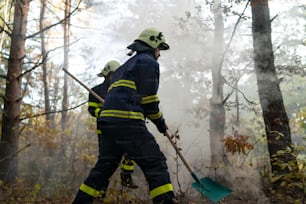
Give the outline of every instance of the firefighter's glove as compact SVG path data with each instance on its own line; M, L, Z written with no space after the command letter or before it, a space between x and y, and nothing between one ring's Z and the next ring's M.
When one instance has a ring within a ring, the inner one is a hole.
M153 122L156 126L159 132L165 134L167 129L168 129L167 124L166 126L165 119L162 117L158 119L153 121Z

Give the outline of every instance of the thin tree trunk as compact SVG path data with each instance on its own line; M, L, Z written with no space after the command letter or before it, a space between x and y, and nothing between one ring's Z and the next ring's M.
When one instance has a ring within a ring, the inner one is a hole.
M70 0L66 0L65 5L65 12L64 31L64 67L67 71L68 70L69 60L69 46L70 28L70 16L69 18L71 6L71 2ZM66 74L64 76L64 88L63 93L62 110L64 110L68 109L68 78ZM64 130L66 125L67 119L67 111L63 111L62 113L62 117L61 124L63 130Z
M23 62L25 55L25 39L26 31L27 19L29 8L30 0L25 0L23 1L15 1L15 9L14 16L13 29L11 38L10 57L9 55L8 69L4 102L4 108L3 112L1 144L0 157L0 179L10 183L13 183L18 175L18 171L17 158L15 154L18 148L18 139L20 120L19 122L19 117L21 106L22 97L21 90L21 82L22 78L21 77Z
M42 61L43 79L44 90L45 112L48 113L44 116L46 117L46 123L51 122L51 115L49 114L51 111L50 101L49 90L48 78L47 61L47 55L45 45L45 34L43 31L40 33L41 43L41 49ZM46 0L41 0L40 22L40 30L43 30L44 28L45 9L46 7Z
M224 137L225 117L225 113L223 101L223 82L221 73L222 65L220 62L222 58L224 43L223 35L224 31L223 17L222 15L221 0L215 0L214 3L214 11L215 26L214 37L214 47L212 65L211 72L212 70L212 81L213 85L212 90L212 97L210 100L210 112L209 131L210 137L211 159L211 167L218 167L220 163L224 162L224 148L223 141Z
M1 9L3 10L3 17L2 17L5 23L6 22L7 22L9 15L9 11L8 7L9 3L9 0L7 0L1 4L4 5ZM5 37L6 33L5 32L1 32L0 39L0 47L2 50L4 42L6 38ZM0 53L0 63L2 63L2 58L3 58L2 54L3 55L1 51Z
M238 89L238 80L240 79L238 79L235 85L235 97L236 107L237 105L236 110L236 124L235 124L238 128L240 124L240 106L239 102Z
M59 154L63 159L60 161L59 165L59 169L61 173L62 179L65 179L66 163L67 159L66 158L65 149L66 139L65 130L67 122L67 111L69 102L68 99L68 77L66 73L64 76L64 88L63 92L62 111L61 125L62 129L61 138L60 145L61 143ZM64 68L68 70L69 64L69 50L70 30L70 18L71 0L66 0L65 5L65 11L64 32Z
M252 26L255 68L256 72L259 97L263 114L270 158L271 169L274 176L284 175L290 172L290 168L282 168L282 164L289 164L289 162L293 164L293 170L296 166L296 158L291 153L292 146L291 135L288 119L284 105L281 91L279 85L279 81L277 77L274 62L274 57L271 39L271 24L268 4L268 0L252 0ZM276 182L274 185L275 188L281 188L280 184L282 180L280 178L280 182ZM285 151L282 154L281 151Z

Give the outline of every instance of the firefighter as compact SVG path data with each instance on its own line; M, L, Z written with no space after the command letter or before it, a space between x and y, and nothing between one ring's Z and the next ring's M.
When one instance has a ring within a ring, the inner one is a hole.
M122 156L126 153L139 165L142 170L149 185L149 193L154 204L172 204L175 202L174 197L174 191L171 183L165 156L161 151L154 137L148 130L146 126L146 119L151 120L156 126L160 133L166 134L167 126L163 116L159 109L159 99L157 93L159 85L159 65L157 61L160 55L160 50L168 50L169 46L166 42L163 33L154 28L144 29L135 41L126 48L132 50L127 54L133 57L129 59L113 73L113 77L104 102L100 116L98 119L98 128L102 130L103 136L99 160L104 161L100 163L101 170L96 177L94 184L91 188L86 187L88 194L83 191L79 191L73 203L74 204L87 204L92 203L94 198L100 197L104 196L111 176L117 168ZM135 51L136 55L132 56Z
M92 88L92 90L96 93L102 98L104 99L107 93L108 88L109 88L113 73L120 65L120 63L116 60L112 60L108 62L107 62L102 70L99 74L96 75L99 77L104 77L104 82ZM134 182L132 178L131 173L133 173L134 169L134 161L130 159L129 158L127 154L126 153L123 157L121 164L121 174L120 172L121 179L121 184L124 186L134 189L138 187ZM92 116L97 118L97 122L98 124L98 118L100 114L101 113L103 104L96 98L91 94L89 92L88 105L88 110L91 116ZM94 168L90 174L89 175L88 182L85 181L84 185L89 185L90 187L90 177L91 179L93 173L100 169ZM101 143L102 137L102 132L97 125L97 130L96 132L98 136L99 144ZM96 166L98 166L99 161ZM101 149L100 146L99 149Z

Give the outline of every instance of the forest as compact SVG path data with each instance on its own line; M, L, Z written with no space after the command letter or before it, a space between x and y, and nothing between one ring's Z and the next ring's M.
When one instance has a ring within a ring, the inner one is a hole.
M171 49L162 52L158 61L160 68L160 79L158 92L160 107L172 137L162 135L150 120L146 120L146 125L155 138L166 158L171 180L178 203L187 204L215 203L193 186L194 178L183 159L185 159L199 177L208 177L217 183L231 190L230 194L221 199L216 203L239 204L302 204L306 203L306 42L306 3L302 0L147 0L0 0L0 128L0 203L7 204L63 204L72 202L81 185L96 162L99 155L96 120L88 111L88 90L63 70L68 71L87 87L91 88L103 82L97 75L109 60L115 59L123 63L129 59L127 46L137 38L141 31L147 28L156 28L162 32ZM151 204L148 184L141 169L136 165L132 177L139 188L133 189L122 186L120 179L120 168L113 174L104 199L95 199L94 204Z

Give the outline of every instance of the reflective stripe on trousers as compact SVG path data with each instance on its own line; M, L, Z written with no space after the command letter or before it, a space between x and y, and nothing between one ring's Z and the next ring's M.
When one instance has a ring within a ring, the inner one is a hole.
M156 197L171 191L173 191L173 187L172 184L168 183L170 184L166 184L155 188L150 191L150 196L152 199Z
M96 198L102 195L103 193L83 183L80 187L80 190L89 195L95 198Z

